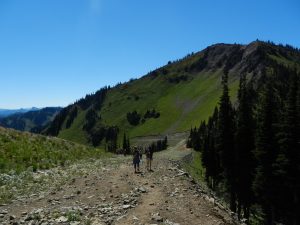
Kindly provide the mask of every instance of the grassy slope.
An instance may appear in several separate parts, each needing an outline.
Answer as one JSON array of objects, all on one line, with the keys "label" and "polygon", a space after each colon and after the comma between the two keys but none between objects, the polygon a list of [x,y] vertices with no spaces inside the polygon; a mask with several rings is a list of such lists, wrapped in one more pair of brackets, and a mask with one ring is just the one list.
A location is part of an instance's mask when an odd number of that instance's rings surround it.
[{"label": "grassy slope", "polygon": [[193,151],[192,153],[193,155],[192,160],[191,162],[187,162],[183,164],[183,165],[185,169],[196,181],[205,182],[205,169],[202,164],[201,157],[202,157],[200,152]]},{"label": "grassy slope", "polygon": [[[105,125],[116,126],[120,127],[120,133],[119,137],[121,142],[123,135],[125,131],[131,138],[139,136],[155,135],[160,134],[168,134],[178,132],[188,131],[191,127],[198,126],[201,121],[207,119],[212,113],[219,100],[222,90],[221,85],[222,67],[206,67],[200,72],[194,72],[185,69],[190,67],[196,62],[200,62],[203,58],[204,52],[200,52],[192,56],[167,65],[155,71],[157,76],[150,75],[117,86],[109,90],[101,111],[97,113],[101,116],[102,120],[97,122]],[[82,130],[85,119],[85,112],[80,112],[70,129],[64,129],[59,133],[59,137],[85,144],[87,143],[87,135]],[[137,126],[132,126],[127,122],[126,114],[135,110],[143,116],[146,111],[153,108],[160,113],[160,117],[156,119],[147,119],[146,122]],[[239,68],[235,68],[229,75],[229,84],[231,100],[235,103],[237,98]],[[292,66],[298,58],[292,55],[285,57],[279,54],[273,55],[271,53],[267,55],[281,64]],[[174,78],[183,75],[188,77],[187,81],[182,81],[178,83],[170,83],[167,78]],[[210,58],[210,63],[215,63],[219,59]],[[246,60],[241,66],[246,66],[249,62]],[[210,54],[219,55],[219,51]],[[266,49],[272,49],[273,47],[267,46]],[[249,49],[252,51],[255,44]],[[219,48],[231,48],[222,46]],[[278,47],[274,47],[276,51]],[[253,59],[255,63],[255,55]],[[265,45],[261,42],[260,45]]]},{"label": "grassy slope", "polygon": [[0,173],[7,172],[13,170],[17,172],[21,172],[29,168],[35,169],[47,169],[59,165],[63,166],[68,163],[78,160],[92,157],[95,158],[102,157],[106,154],[102,150],[91,148],[71,142],[56,138],[54,138],[22,132],[17,131],[0,127]]},{"label": "grassy slope", "polygon": [[[206,120],[212,113],[219,100],[221,92],[221,70],[210,72],[203,72],[189,76],[189,80],[180,82],[178,84],[170,83],[165,79],[165,76],[172,76],[172,71],[177,69],[171,67],[170,71],[168,75],[159,74],[156,78],[146,76],[140,79],[132,81],[109,90],[100,113],[102,119],[100,122],[106,125],[117,125],[120,129],[120,142],[124,131],[132,137],[188,131],[192,126],[198,126],[201,120]],[[86,111],[79,111],[78,115],[69,129],[62,129],[58,137],[84,144],[87,144],[87,134],[81,129],[84,123]],[[126,114],[135,110],[142,115],[149,109],[155,108],[160,113],[160,117],[156,119],[147,119],[146,122],[137,126],[132,126],[127,122]],[[238,81],[233,78],[230,81],[231,96],[235,99],[238,87]],[[138,96],[138,100],[134,97]]]},{"label": "grassy slope", "polygon": [[[135,81],[125,87],[118,88],[111,90],[104,104],[101,114],[104,124],[117,125],[123,130],[130,131],[130,137],[156,134],[180,132],[189,130],[191,126],[198,126],[201,120],[206,120],[211,114],[219,99],[221,92],[221,71],[212,72],[206,72],[195,75],[192,80],[175,84],[171,84],[161,78],[152,80],[148,77]],[[143,115],[147,109],[155,108],[162,115],[157,119],[149,119],[144,123],[137,126],[132,126],[127,122],[126,113],[136,110]],[[236,95],[238,84],[237,80],[232,80],[230,85],[232,97]],[[134,95],[140,96],[138,101],[133,98],[127,98]]]}]

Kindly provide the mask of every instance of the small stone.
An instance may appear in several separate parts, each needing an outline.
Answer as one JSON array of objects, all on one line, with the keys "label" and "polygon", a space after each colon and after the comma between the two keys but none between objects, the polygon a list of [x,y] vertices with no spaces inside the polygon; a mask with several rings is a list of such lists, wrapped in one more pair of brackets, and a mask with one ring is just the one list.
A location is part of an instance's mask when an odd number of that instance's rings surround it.
[{"label": "small stone", "polygon": [[163,218],[161,217],[159,213],[155,213],[153,214],[151,219],[157,222],[163,222]]},{"label": "small stone", "polygon": [[125,199],[124,198],[123,203],[126,204],[130,203],[130,200],[129,199]]},{"label": "small stone", "polygon": [[27,215],[24,220],[27,221],[28,221],[32,220],[32,216],[31,215]]},{"label": "small stone", "polygon": [[16,219],[16,216],[12,215],[10,215],[9,219],[12,220]]},{"label": "small stone", "polygon": [[67,218],[63,216],[59,217],[58,219],[54,220],[59,223],[63,223],[68,221],[68,218]]},{"label": "small stone", "polygon": [[123,205],[122,208],[124,209],[128,209],[132,207],[131,205]]},{"label": "small stone", "polygon": [[96,219],[90,224],[93,225],[102,225],[101,221],[97,218],[98,219]]},{"label": "small stone", "polygon": [[81,223],[78,221],[74,221],[69,224],[71,225],[79,225]]},{"label": "small stone", "polygon": [[145,188],[141,187],[140,188],[139,186],[138,191],[142,193],[146,193],[146,192]]},{"label": "small stone", "polygon": [[0,211],[0,214],[8,214],[8,210],[4,209],[5,210]]},{"label": "small stone", "polygon": [[175,223],[169,220],[165,220],[167,221],[163,222],[167,225],[181,225],[179,223]]},{"label": "small stone", "polygon": [[139,219],[135,216],[133,216],[133,220],[138,221]]}]

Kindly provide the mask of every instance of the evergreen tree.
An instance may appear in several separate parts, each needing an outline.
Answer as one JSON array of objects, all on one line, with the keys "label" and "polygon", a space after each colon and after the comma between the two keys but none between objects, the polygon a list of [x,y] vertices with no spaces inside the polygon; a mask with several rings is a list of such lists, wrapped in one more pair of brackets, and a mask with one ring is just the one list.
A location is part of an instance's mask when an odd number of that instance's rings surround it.
[{"label": "evergreen tree", "polygon": [[127,142],[126,146],[127,144],[127,148],[126,151],[127,149],[126,153],[129,154],[131,153],[131,149],[129,137],[127,138]]},{"label": "evergreen tree", "polygon": [[[212,186],[210,182],[210,179],[212,175],[211,172],[212,164],[210,156],[210,151],[211,151],[209,143],[210,139],[210,135],[209,134],[210,132],[209,127],[210,129],[209,125],[206,126],[208,126],[206,130],[205,131],[203,144],[202,153],[201,162],[202,160],[202,165],[206,168],[205,173],[205,179],[209,186],[210,187],[212,188]],[[208,124],[210,124],[211,118],[211,116],[208,121],[209,121]]]},{"label": "evergreen tree", "polygon": [[163,141],[163,143],[162,150],[163,150],[167,149],[168,143],[168,139],[166,135]]},{"label": "evergreen tree", "polygon": [[234,128],[233,113],[233,109],[230,101],[228,85],[228,73],[224,73],[222,78],[223,92],[220,101],[218,128],[218,142],[217,144],[220,155],[221,165],[224,173],[225,185],[230,196],[230,207],[232,211],[236,212],[236,192],[235,188],[236,184],[236,157],[234,145]]},{"label": "evergreen tree", "polygon": [[300,170],[298,165],[300,161],[299,128],[297,105],[299,92],[299,82],[296,73],[291,76],[289,84],[289,89],[286,106],[284,114],[280,143],[281,145],[274,168],[276,181],[276,219],[288,224],[299,224],[299,189],[300,185],[299,178]]},{"label": "evergreen tree", "polygon": [[218,107],[215,107],[215,109],[212,117],[208,124],[209,130],[210,130],[209,147],[210,151],[209,154],[211,165],[211,174],[212,182],[211,182],[213,190],[217,185],[218,183],[221,179],[221,174],[220,155],[218,151],[217,150],[216,142],[217,144],[218,127],[218,122],[219,112]]},{"label": "evergreen tree", "polygon": [[278,153],[278,144],[276,136],[278,125],[277,107],[275,93],[272,81],[268,81],[264,90],[262,98],[259,105],[258,117],[257,120],[258,124],[257,131],[255,155],[257,163],[256,173],[253,186],[257,201],[261,207],[264,217],[264,224],[274,224],[275,207],[274,200],[275,195],[274,186],[275,183],[273,171],[273,164],[275,160]]},{"label": "evergreen tree", "polygon": [[254,162],[253,151],[255,147],[254,144],[254,128],[253,109],[253,105],[250,93],[252,93],[252,86],[247,87],[246,76],[242,75],[240,79],[240,84],[238,94],[237,124],[236,136],[236,140],[237,170],[236,172],[237,176],[237,187],[238,209],[238,215],[241,216],[241,211],[243,208],[244,217],[248,219],[249,217],[249,211],[253,195],[251,187],[253,180],[254,166]]},{"label": "evergreen tree", "polygon": [[127,147],[127,142],[126,133],[124,133],[123,140],[123,147],[122,145],[124,154],[125,156],[127,153],[128,145]]},{"label": "evergreen tree", "polygon": [[216,156],[217,156],[215,147],[214,126],[214,122],[213,117],[210,117],[207,124],[206,129],[204,136],[202,152],[202,163],[205,168],[206,168],[205,173],[205,178],[210,188],[214,189],[217,175],[215,172],[216,164]]},{"label": "evergreen tree", "polygon": [[200,124],[200,126],[198,130],[197,145],[198,145],[197,147],[199,151],[203,150],[204,140],[206,135],[206,131],[207,129],[205,121],[202,121]]},{"label": "evergreen tree", "polygon": [[70,128],[73,122],[77,115],[78,111],[78,109],[76,105],[75,108],[74,106],[70,112],[69,118],[68,119],[66,123],[66,127],[67,129]]}]

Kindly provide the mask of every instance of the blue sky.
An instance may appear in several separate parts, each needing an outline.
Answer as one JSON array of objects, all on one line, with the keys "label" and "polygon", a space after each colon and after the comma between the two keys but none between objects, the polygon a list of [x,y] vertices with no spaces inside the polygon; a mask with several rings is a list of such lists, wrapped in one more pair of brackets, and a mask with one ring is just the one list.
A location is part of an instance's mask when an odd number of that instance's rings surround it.
[{"label": "blue sky", "polygon": [[300,0],[209,0],[205,1],[199,0],[0,0],[0,108],[7,108],[57,106],[65,106],[84,96],[97,90],[106,85],[111,85],[139,77],[152,70],[167,63],[167,61],[180,58],[193,51],[198,51],[212,44],[221,42],[228,43],[248,43],[256,39],[271,40],[277,43],[287,43],[300,48]]}]

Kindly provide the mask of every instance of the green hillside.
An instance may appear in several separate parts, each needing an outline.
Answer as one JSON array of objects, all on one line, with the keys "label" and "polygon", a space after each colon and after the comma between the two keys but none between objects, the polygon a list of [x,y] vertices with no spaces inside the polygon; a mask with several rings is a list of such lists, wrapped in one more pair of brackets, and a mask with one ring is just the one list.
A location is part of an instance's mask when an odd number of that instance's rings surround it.
[{"label": "green hillside", "polygon": [[14,171],[18,173],[28,169],[34,170],[41,169],[48,169],[57,166],[62,166],[80,159],[103,157],[105,155],[104,151],[67,141],[62,139],[33,134],[26,132],[21,132],[0,127],[0,173],[6,173],[4,172]]},{"label": "green hillside", "polygon": [[[111,125],[117,125],[125,130],[130,132],[130,137],[159,134],[163,134],[186,131],[191,127],[199,123],[199,120],[206,119],[212,112],[220,95],[220,83],[221,71],[208,72],[196,74],[194,78],[187,82],[171,85],[162,78],[154,79],[150,77],[145,77],[123,86],[123,87],[112,89],[107,96],[100,113],[102,117],[102,121],[106,124]],[[128,122],[126,116],[126,112],[131,112],[135,110],[142,115],[149,109],[153,108],[160,113],[160,118],[151,118],[136,126],[131,126]],[[232,95],[235,96],[238,82],[232,81]],[[133,96],[138,96],[139,100],[135,100]]]},{"label": "green hillside", "polygon": [[[132,138],[139,136],[155,135],[160,134],[164,135],[179,132],[184,132],[200,124],[201,120],[206,120],[218,103],[221,90],[221,78],[224,72],[228,72],[230,93],[234,103],[236,98],[240,74],[245,73],[249,81],[253,82],[257,90],[262,83],[261,76],[264,71],[272,70],[278,65],[287,67],[291,65],[299,65],[300,52],[288,46],[282,46],[256,41],[248,45],[226,44],[219,44],[211,46],[198,53],[188,55],[182,59],[169,63],[165,66],[153,71],[142,77],[116,86],[112,88],[108,87],[100,90],[94,94],[89,95],[64,109],[56,118],[54,122],[49,126],[45,133],[81,143],[98,145],[105,142],[111,142],[115,138],[114,133],[118,133],[117,144],[121,144],[124,132]],[[147,110],[154,113],[146,117]],[[103,142],[94,141],[98,139]],[[132,123],[128,115],[132,118]]]}]

